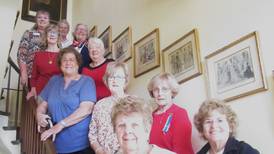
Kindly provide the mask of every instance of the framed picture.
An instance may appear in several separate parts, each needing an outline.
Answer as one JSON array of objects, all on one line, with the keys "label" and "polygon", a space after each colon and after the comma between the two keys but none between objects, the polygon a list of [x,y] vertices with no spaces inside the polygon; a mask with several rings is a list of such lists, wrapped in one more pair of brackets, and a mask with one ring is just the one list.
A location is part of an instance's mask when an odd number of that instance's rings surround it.
[{"label": "framed picture", "polygon": [[95,26],[97,25],[93,26],[89,32],[89,37],[97,37],[97,26]]},{"label": "framed picture", "polygon": [[159,33],[159,29],[157,28],[139,40],[135,43],[134,44],[134,76],[137,77],[159,66],[160,66],[160,54],[159,49],[160,51]]},{"label": "framed picture", "polygon": [[35,20],[36,12],[39,10],[48,10],[51,16],[51,22],[56,23],[60,20],[66,18],[67,6],[67,0],[23,0],[22,11],[21,19],[33,22],[35,22]]},{"label": "framed picture", "polygon": [[113,27],[109,26],[99,35],[100,40],[101,38],[104,44],[105,48],[105,51],[106,49],[105,55],[109,55],[107,54],[111,53],[111,46],[112,40],[111,42],[112,38],[112,28]]},{"label": "framed picture", "polygon": [[173,74],[179,83],[182,83],[195,77],[201,74],[202,74],[202,69],[201,65],[200,52],[199,46],[198,33],[197,29],[193,29],[193,30],[189,32],[164,49],[163,50],[163,63],[164,71]]},{"label": "framed picture", "polygon": [[267,90],[267,87],[262,65],[261,60],[259,47],[258,40],[258,32],[253,32],[228,45],[205,57],[206,61],[207,77],[208,93],[209,97],[214,98],[219,98],[224,100],[229,101],[239,98],[262,91]]},{"label": "framed picture", "polygon": [[114,59],[113,56],[112,52],[109,52],[108,54],[104,56],[106,59]]},{"label": "framed picture", "polygon": [[112,43],[112,51],[114,59],[120,61],[126,61],[130,59],[132,55],[132,32],[131,27],[127,27],[124,31],[115,38]]}]

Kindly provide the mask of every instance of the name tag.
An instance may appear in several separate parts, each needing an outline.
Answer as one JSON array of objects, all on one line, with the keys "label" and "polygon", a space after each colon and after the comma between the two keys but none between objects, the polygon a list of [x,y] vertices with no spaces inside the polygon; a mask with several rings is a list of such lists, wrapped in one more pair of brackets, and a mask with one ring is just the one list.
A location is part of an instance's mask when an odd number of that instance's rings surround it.
[{"label": "name tag", "polygon": [[40,36],[40,33],[36,32],[33,32],[33,36]]}]

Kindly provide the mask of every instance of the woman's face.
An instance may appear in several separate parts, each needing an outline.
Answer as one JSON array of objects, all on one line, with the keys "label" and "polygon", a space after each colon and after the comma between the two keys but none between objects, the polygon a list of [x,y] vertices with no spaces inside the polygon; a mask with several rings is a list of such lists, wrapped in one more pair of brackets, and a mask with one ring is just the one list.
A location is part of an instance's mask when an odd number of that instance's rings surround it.
[{"label": "woman's face", "polygon": [[38,26],[38,28],[43,29],[44,29],[48,26],[50,21],[48,20],[50,20],[48,14],[44,13],[39,13],[36,18],[36,22]]},{"label": "woman's face", "polygon": [[108,77],[108,87],[111,92],[111,93],[115,93],[113,92],[124,90],[126,82],[126,77],[124,71],[121,67],[117,67],[119,68],[116,68],[116,70],[112,75]]},{"label": "woman's face", "polygon": [[132,113],[129,115],[118,115],[115,122],[115,129],[119,143],[123,152],[123,153],[127,154],[132,153],[140,153],[144,147],[148,144],[149,133],[146,129],[144,125],[143,118],[141,114],[137,113]]},{"label": "woman's face", "polygon": [[59,30],[60,36],[66,37],[69,31],[69,26],[68,25],[64,23],[60,23],[59,26]]},{"label": "woman's face", "polygon": [[209,116],[204,120],[203,127],[203,133],[206,139],[210,142],[217,142],[221,141],[222,142],[226,142],[228,138],[230,133],[230,129],[229,124],[225,115],[216,110],[213,110]]},{"label": "woman's face", "polygon": [[53,29],[54,30],[52,30],[48,32],[47,33],[47,44],[57,44],[58,42],[58,38],[59,34],[58,31]]},{"label": "woman's face", "polygon": [[64,54],[61,60],[61,71],[62,71],[64,75],[73,75],[78,74],[78,70],[79,66],[76,59],[75,55],[72,53],[67,53],[65,54]]},{"label": "woman's face", "polygon": [[92,60],[95,61],[99,59],[102,59],[104,56],[104,48],[101,44],[96,42],[92,40],[89,40],[88,45],[89,55]]},{"label": "woman's face", "polygon": [[85,41],[86,40],[88,35],[86,27],[83,25],[78,25],[74,32],[75,37],[77,41]]},{"label": "woman's face", "polygon": [[155,102],[160,106],[165,106],[171,103],[172,103],[172,92],[167,82],[168,81],[163,80],[159,80],[156,82],[155,83],[152,91]]}]

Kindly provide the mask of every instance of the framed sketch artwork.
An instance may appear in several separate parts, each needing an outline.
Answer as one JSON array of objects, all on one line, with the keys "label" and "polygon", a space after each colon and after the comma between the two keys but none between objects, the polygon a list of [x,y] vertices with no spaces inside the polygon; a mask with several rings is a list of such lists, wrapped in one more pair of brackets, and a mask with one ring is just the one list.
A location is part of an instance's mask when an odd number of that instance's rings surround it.
[{"label": "framed sketch artwork", "polygon": [[132,32],[131,27],[127,27],[124,31],[115,38],[112,43],[112,51],[114,59],[120,61],[126,61],[131,58],[132,54]]},{"label": "framed sketch artwork", "polygon": [[200,56],[199,42],[198,37],[198,33],[197,29],[193,29],[193,30],[189,32],[164,49],[163,50],[163,63],[164,71],[173,74],[179,83],[182,83],[199,75],[202,74],[202,70]]},{"label": "framed sketch artwork", "polygon": [[139,40],[135,43],[134,44],[134,76],[137,77],[159,66],[160,64],[160,54],[159,49],[160,51],[159,34],[159,29],[157,28]]},{"label": "framed sketch artwork", "polygon": [[97,37],[97,26],[95,26],[97,25],[93,26],[89,32],[89,37]]},{"label": "framed sketch artwork", "polygon": [[22,9],[22,13],[21,18],[24,20],[35,22],[35,20],[36,12],[39,10],[45,10],[49,12],[51,17],[51,22],[56,23],[60,20],[62,19],[66,19],[67,5],[67,0],[23,0]]},{"label": "framed sketch artwork", "polygon": [[207,56],[206,56],[207,82],[208,88],[208,92],[209,97],[225,99],[227,101],[229,101],[265,90],[267,89],[266,81],[264,75],[260,54],[258,40],[258,32],[253,32],[226,46]]},{"label": "framed sketch artwork", "polygon": [[100,40],[101,38],[103,42],[105,47],[106,53],[105,51],[105,56],[111,53],[111,49],[112,37],[112,28],[113,27],[109,26],[99,35]]}]

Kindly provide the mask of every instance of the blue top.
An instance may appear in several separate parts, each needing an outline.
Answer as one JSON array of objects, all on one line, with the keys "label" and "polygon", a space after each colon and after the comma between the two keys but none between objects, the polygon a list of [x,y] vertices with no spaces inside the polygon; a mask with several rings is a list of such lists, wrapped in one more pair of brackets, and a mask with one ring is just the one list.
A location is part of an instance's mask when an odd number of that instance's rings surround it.
[{"label": "blue top", "polygon": [[[52,77],[46,86],[42,91],[40,95],[48,104],[48,114],[50,114],[53,123],[57,123],[70,115],[79,107],[81,102],[86,101],[96,102],[96,93],[94,81],[89,77],[82,75],[80,79],[71,81],[71,82],[65,90],[64,87],[64,79],[62,75],[57,75]],[[64,129],[58,133],[54,142],[57,153],[69,153],[81,150],[89,147],[88,133],[89,129],[89,124],[91,119],[91,115],[90,115],[84,119],[76,124],[68,127]]]}]

